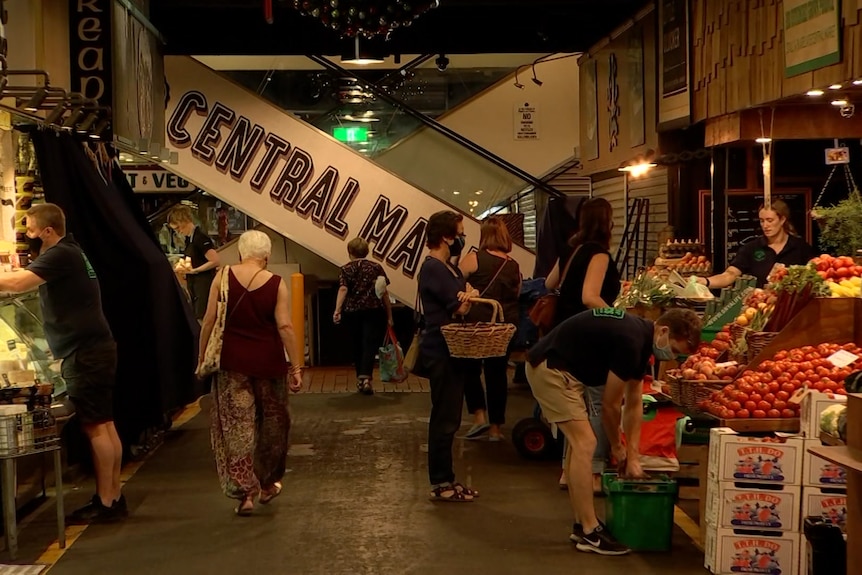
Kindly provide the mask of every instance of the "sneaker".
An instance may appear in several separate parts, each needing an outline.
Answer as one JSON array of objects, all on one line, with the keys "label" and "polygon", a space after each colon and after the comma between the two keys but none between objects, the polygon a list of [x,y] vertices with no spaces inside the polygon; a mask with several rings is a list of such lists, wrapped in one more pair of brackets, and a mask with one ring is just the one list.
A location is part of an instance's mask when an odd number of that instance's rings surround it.
[{"label": "sneaker", "polygon": [[478,439],[484,435],[488,432],[490,428],[490,424],[486,423],[481,424],[474,424],[467,432],[464,437],[467,439]]},{"label": "sneaker", "polygon": [[568,539],[574,543],[581,543],[584,537],[584,533],[582,525],[579,523],[573,523],[572,532]]},{"label": "sneaker", "polygon": [[579,551],[586,552],[591,552],[603,555],[612,556],[616,556],[628,554],[631,550],[626,546],[618,542],[601,524],[591,533],[582,535],[581,541],[577,543],[576,547]]},{"label": "sneaker", "polygon": [[67,523],[71,525],[81,525],[97,523],[110,523],[122,519],[122,515],[117,506],[117,501],[110,508],[104,505],[98,495],[94,495],[90,502],[85,506],[74,511],[67,519]]},{"label": "sneaker", "polygon": [[126,518],[129,514],[126,500],[125,496],[121,494],[120,498],[112,503],[112,509],[116,510],[122,518]]}]

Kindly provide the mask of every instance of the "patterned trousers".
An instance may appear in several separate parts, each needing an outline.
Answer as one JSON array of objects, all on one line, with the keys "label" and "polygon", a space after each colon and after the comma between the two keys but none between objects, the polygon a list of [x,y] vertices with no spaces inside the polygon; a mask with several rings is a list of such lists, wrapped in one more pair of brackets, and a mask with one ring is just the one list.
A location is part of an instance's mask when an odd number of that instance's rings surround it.
[{"label": "patterned trousers", "polygon": [[282,479],[285,472],[290,422],[286,377],[271,379],[256,378],[235,372],[219,371],[214,380],[211,415],[211,440],[221,487],[227,497],[239,499],[256,496],[262,488],[267,489]]}]

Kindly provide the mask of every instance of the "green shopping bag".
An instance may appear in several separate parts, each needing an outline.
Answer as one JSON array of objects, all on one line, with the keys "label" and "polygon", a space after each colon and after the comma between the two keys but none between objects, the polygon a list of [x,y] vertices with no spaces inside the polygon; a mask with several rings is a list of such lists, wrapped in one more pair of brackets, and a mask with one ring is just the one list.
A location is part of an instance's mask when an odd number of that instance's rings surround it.
[{"label": "green shopping bag", "polygon": [[400,346],[397,341],[393,328],[389,325],[383,344],[379,349],[379,363],[381,380],[385,382],[399,382],[404,381],[407,377],[407,372],[404,366],[404,360],[403,353]]}]

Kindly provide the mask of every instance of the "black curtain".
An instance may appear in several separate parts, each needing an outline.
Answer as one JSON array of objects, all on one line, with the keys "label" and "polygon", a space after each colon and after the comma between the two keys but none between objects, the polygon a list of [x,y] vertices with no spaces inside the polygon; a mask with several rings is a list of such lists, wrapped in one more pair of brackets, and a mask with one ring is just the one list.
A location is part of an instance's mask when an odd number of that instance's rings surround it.
[{"label": "black curtain", "polygon": [[532,278],[544,278],[550,273],[560,255],[567,252],[567,242],[577,230],[577,218],[581,205],[588,198],[577,196],[573,197],[551,197],[537,231],[537,243],[535,264]]},{"label": "black curtain", "polygon": [[118,345],[118,368],[115,398],[115,420],[124,445],[138,444],[143,432],[162,425],[167,414],[193,401],[203,393],[202,385],[194,378],[199,327],[188,302],[140,207],[136,204],[132,191],[116,162],[110,161],[97,165],[82,143],[70,135],[34,130],[32,137],[47,201],[58,204],[65,212],[67,219],[67,232],[72,233],[87,254],[99,277],[104,311]]}]

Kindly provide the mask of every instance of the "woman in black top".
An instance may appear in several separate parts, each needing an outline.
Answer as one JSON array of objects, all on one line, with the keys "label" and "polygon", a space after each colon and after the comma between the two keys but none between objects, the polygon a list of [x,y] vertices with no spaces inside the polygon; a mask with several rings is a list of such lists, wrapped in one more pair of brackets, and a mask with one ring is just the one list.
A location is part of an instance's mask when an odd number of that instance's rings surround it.
[{"label": "woman in black top", "polygon": [[768,277],[775,264],[794,265],[804,265],[816,256],[815,250],[799,236],[790,220],[790,211],[788,206],[783,200],[776,200],[771,203],[771,209],[767,210],[764,205],[760,207],[759,217],[763,235],[741,246],[730,266],[722,273],[706,278],[698,278],[699,282],[714,290],[732,285],[742,274],[754,276],[757,280],[757,287],[762,287],[767,283]]},{"label": "woman in black top", "polygon": [[[558,300],[554,326],[558,325],[570,317],[589,309],[611,307],[618,296],[621,288],[620,277],[609,251],[613,222],[612,206],[604,198],[592,198],[584,203],[580,210],[578,231],[570,242],[572,250],[566,259],[561,258],[546,280],[546,287],[559,290],[560,296]],[[610,450],[608,440],[603,427],[601,416],[604,386],[587,388],[585,395],[590,416],[590,422],[597,439],[597,446],[593,459],[594,491],[601,492],[601,475],[605,469]],[[562,260],[565,277],[560,280],[560,264]],[[566,484],[565,471],[560,480],[561,486]]]},{"label": "woman in black top", "polygon": [[[518,299],[520,291],[521,275],[518,263],[507,255],[512,251],[512,241],[505,224],[501,218],[493,216],[485,219],[481,225],[479,251],[468,254],[458,263],[462,273],[480,293],[480,297],[497,300],[503,308],[503,317],[506,322],[516,324],[519,312]],[[469,439],[476,439],[488,432],[490,441],[499,441],[503,438],[499,427],[505,422],[508,382],[507,370],[509,357],[509,353],[503,356],[481,360],[468,360],[465,378],[465,394],[468,410],[474,417],[474,424],[465,436]],[[492,310],[488,305],[474,305],[466,318],[467,322],[490,322]],[[481,380],[483,368],[487,393],[487,403]]]},{"label": "woman in black top", "polygon": [[216,269],[219,265],[219,253],[215,250],[213,241],[194,223],[191,208],[185,205],[178,205],[171,209],[167,219],[169,227],[186,238],[185,255],[191,258],[192,269],[185,271],[187,285],[190,298],[196,318],[201,321],[206,311],[210,287],[215,276]]},{"label": "woman in black top", "polygon": [[460,254],[464,244],[463,217],[452,211],[434,213],[429,219],[426,234],[426,243],[429,253],[419,272],[418,284],[425,324],[420,346],[420,358],[429,374],[431,393],[431,412],[428,431],[428,466],[432,501],[472,502],[477,492],[455,481],[452,450],[455,433],[460,429],[462,406],[464,399],[463,360],[451,357],[440,328],[451,321],[453,315],[464,315],[470,311],[469,298],[478,296],[478,291],[474,290],[465,281],[459,269],[450,263],[449,259]]}]

